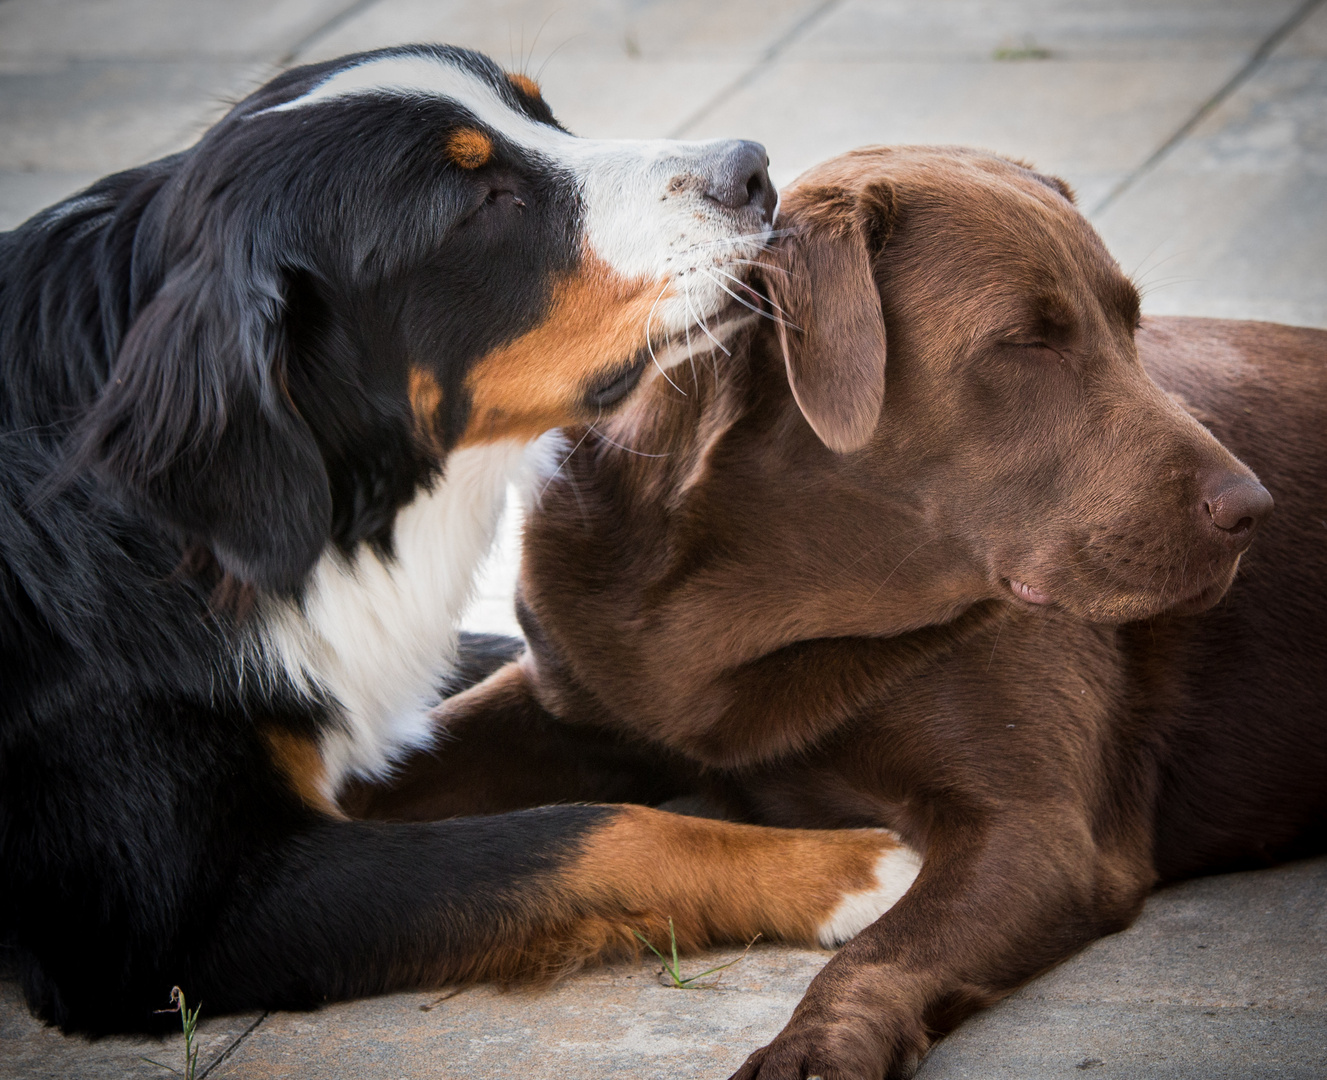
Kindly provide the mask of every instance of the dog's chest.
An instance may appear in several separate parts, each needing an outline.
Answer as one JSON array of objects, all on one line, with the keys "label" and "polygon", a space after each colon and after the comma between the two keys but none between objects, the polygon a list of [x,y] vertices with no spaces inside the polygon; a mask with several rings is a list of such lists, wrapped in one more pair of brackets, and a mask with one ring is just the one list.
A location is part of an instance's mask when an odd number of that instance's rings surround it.
[{"label": "dog's chest", "polygon": [[281,602],[262,612],[261,650],[268,662],[306,694],[331,697],[337,722],[322,737],[325,795],[332,800],[348,776],[383,777],[405,752],[430,744],[433,732],[426,713],[438,700],[437,689],[451,672],[456,652],[460,618],[469,600],[477,570],[492,544],[510,483],[528,482],[527,460],[538,456],[537,445],[507,442],[453,452],[443,478],[402,510],[394,526],[394,557],[384,560],[365,543],[349,559],[329,548],[315,568],[302,604]]}]

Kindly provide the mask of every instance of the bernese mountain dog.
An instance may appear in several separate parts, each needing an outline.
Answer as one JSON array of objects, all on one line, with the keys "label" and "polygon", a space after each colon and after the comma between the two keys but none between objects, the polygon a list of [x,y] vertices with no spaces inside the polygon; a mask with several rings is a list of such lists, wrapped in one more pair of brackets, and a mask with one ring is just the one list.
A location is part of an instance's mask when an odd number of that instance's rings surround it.
[{"label": "bernese mountain dog", "polygon": [[286,71],[237,105],[190,150],[105,179],[0,238],[0,937],[36,1014],[70,1031],[147,1029],[177,983],[209,1012],[292,1006],[459,979],[542,977],[633,944],[633,930],[665,940],[670,916],[683,946],[764,935],[834,943],[872,920],[906,887],[911,862],[889,833],[770,831],[637,807],[576,805],[431,823],[351,821],[337,802],[344,783],[387,776],[396,760],[438,737],[427,716],[445,685],[465,677],[458,623],[511,481],[557,465],[540,434],[567,422],[594,422],[702,340],[718,345],[738,325],[741,269],[769,237],[776,199],[757,143],[592,142],[560,127],[532,81],[467,50],[420,45]]}]

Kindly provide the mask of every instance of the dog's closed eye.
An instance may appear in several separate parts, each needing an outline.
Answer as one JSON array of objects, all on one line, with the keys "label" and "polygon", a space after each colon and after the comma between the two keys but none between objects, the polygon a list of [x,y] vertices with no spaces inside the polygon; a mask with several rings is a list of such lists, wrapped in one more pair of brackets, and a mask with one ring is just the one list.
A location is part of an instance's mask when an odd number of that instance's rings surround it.
[{"label": "dog's closed eye", "polygon": [[1055,360],[1061,362],[1065,360],[1065,353],[1042,340],[1008,340],[1001,343],[1007,348],[1017,350],[1031,359]]}]

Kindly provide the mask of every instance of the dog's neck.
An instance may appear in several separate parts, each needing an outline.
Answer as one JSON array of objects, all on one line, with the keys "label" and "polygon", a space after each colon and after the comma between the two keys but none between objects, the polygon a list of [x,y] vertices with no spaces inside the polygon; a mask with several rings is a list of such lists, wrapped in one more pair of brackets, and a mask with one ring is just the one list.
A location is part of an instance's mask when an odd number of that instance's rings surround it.
[{"label": "dog's neck", "polygon": [[302,600],[262,600],[254,628],[254,644],[266,668],[330,710],[335,722],[321,737],[323,795],[330,802],[350,775],[376,780],[388,774],[394,762],[413,749],[429,745],[435,733],[426,712],[439,701],[439,689],[452,674],[461,619],[472,595],[476,574],[491,547],[510,484],[531,485],[549,451],[547,442],[503,442],[459,450],[448,458],[443,475],[396,516],[391,555],[364,541],[348,556],[331,544],[316,566]]}]

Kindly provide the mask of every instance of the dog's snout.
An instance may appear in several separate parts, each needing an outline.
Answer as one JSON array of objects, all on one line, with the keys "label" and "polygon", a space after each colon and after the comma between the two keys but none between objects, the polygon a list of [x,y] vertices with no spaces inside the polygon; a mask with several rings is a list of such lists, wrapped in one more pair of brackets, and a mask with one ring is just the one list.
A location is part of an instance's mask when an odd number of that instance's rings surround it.
[{"label": "dog's snout", "polygon": [[751,141],[734,141],[726,144],[702,165],[702,177],[706,183],[705,197],[728,209],[739,210],[751,207],[759,211],[763,220],[768,223],[772,221],[777,202],[777,194],[767,171],[768,159],[764,145]]},{"label": "dog's snout", "polygon": [[1204,486],[1202,500],[1203,514],[1222,535],[1224,540],[1242,549],[1248,544],[1257,528],[1271,513],[1274,505],[1271,494],[1257,481],[1247,477],[1227,474],[1209,479]]}]

